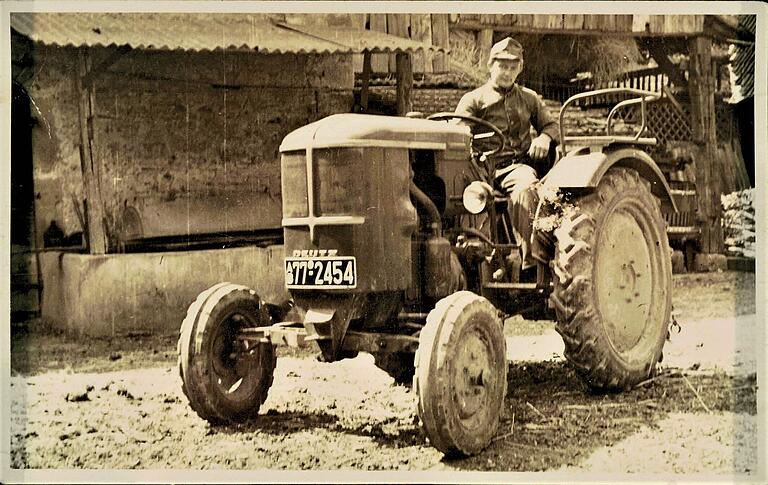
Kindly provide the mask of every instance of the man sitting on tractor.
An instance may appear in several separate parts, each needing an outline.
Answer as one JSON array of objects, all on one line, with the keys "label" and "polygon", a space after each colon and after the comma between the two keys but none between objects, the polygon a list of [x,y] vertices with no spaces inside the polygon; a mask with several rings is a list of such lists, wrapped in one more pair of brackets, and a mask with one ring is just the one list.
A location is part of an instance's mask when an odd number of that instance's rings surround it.
[{"label": "man sitting on tractor", "polygon": [[[538,197],[532,186],[544,172],[551,168],[549,161],[554,159],[554,143],[559,141],[559,126],[557,121],[550,116],[536,92],[518,85],[516,81],[523,68],[523,46],[514,39],[508,37],[492,46],[488,60],[489,80],[482,86],[464,95],[455,110],[457,114],[472,116],[489,122],[499,128],[504,135],[504,149],[495,155],[495,179],[499,185],[509,196],[509,213],[513,228],[513,233],[521,249],[523,270],[535,267],[532,251],[533,218],[538,204]],[[532,138],[531,128],[539,135]],[[482,129],[478,126],[472,126],[473,130]],[[478,143],[482,148],[482,139]]]}]

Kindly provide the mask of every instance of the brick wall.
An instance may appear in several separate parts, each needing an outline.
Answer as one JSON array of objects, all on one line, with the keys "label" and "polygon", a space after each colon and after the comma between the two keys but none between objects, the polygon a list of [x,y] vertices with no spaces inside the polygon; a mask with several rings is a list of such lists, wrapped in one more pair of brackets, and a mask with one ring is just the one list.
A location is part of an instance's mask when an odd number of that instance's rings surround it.
[{"label": "brick wall", "polygon": [[[456,106],[463,95],[472,89],[432,88],[421,88],[417,87],[412,90],[412,95],[413,111],[418,111],[428,115],[438,112],[445,111],[454,111]],[[396,88],[393,86],[372,86],[369,91],[380,100],[381,105],[377,105],[378,109],[392,115],[396,114]]]},{"label": "brick wall", "polygon": [[[111,231],[127,205],[146,209],[147,227],[173,232],[176,226],[192,233],[217,227],[210,219],[219,215],[225,223],[218,230],[279,226],[280,195],[278,146],[288,132],[331,113],[351,111],[353,75],[350,56],[271,55],[215,52],[195,53],[132,50],[95,77],[93,100],[93,157],[100,163],[103,198]],[[39,48],[34,59],[40,71],[28,88],[44,120],[34,130],[34,159],[36,179],[58,179],[64,194],[72,193],[80,201],[83,197],[80,166],[77,97],[73,84],[78,59],[73,49]],[[67,233],[80,230],[68,195],[58,207],[40,206],[41,218],[58,220]],[[113,52],[105,47],[90,50],[94,66]],[[185,202],[189,221],[178,221],[178,205]],[[211,200],[211,210],[206,214],[206,200]]]},{"label": "brick wall", "polygon": [[413,101],[413,107],[414,111],[420,111],[426,113],[433,113],[443,111],[454,111],[462,96],[468,92],[468,89],[439,89],[424,88],[414,90],[415,95]]}]

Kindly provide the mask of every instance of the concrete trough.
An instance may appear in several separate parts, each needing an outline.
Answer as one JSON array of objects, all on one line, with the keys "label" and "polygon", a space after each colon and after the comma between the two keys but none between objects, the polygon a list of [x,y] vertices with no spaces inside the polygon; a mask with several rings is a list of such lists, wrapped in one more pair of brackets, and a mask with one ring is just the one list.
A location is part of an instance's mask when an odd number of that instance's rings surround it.
[{"label": "concrete trough", "polygon": [[282,264],[284,251],[283,246],[255,247],[172,252],[88,255],[50,251],[40,255],[41,274],[43,283],[41,315],[51,326],[75,335],[106,336],[124,335],[131,332],[148,332],[159,335],[177,334],[188,307],[200,292],[217,283],[224,281],[246,285],[255,290],[264,301],[280,302],[289,296],[284,286]]}]

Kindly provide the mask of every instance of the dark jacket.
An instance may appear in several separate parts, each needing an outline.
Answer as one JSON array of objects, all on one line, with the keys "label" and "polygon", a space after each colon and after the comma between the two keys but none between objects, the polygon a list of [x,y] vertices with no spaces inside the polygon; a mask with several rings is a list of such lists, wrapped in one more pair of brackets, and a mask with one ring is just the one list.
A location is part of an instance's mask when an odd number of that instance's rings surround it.
[{"label": "dark jacket", "polygon": [[[505,151],[511,151],[518,155],[525,154],[530,147],[532,141],[531,126],[535,129],[538,134],[545,133],[551,137],[553,141],[559,142],[559,124],[547,111],[536,92],[516,84],[506,90],[496,87],[489,82],[464,95],[456,108],[455,113],[473,116],[488,121],[496,126],[504,133],[506,140],[506,146]],[[487,129],[472,127],[479,132],[487,131]],[[482,141],[478,140],[478,147],[483,148]]]}]

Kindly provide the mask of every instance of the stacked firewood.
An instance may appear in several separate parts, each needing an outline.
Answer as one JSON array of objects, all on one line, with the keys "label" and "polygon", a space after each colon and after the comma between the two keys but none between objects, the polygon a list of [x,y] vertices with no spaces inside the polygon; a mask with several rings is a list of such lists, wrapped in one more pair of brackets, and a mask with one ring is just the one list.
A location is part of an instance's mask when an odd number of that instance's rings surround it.
[{"label": "stacked firewood", "polygon": [[755,258],[755,230],[754,189],[747,189],[720,196],[723,209],[723,216],[722,220],[726,250],[731,255]]},{"label": "stacked firewood", "polygon": [[[597,136],[606,135],[607,117],[609,109],[603,108],[585,108],[570,107],[566,111],[563,118],[563,126],[566,136]],[[612,134],[617,135],[635,135],[639,126],[633,123],[626,122],[619,117],[615,117],[612,123]],[[556,101],[548,100],[544,100],[545,107],[553,118],[558,119],[561,104]]]}]

